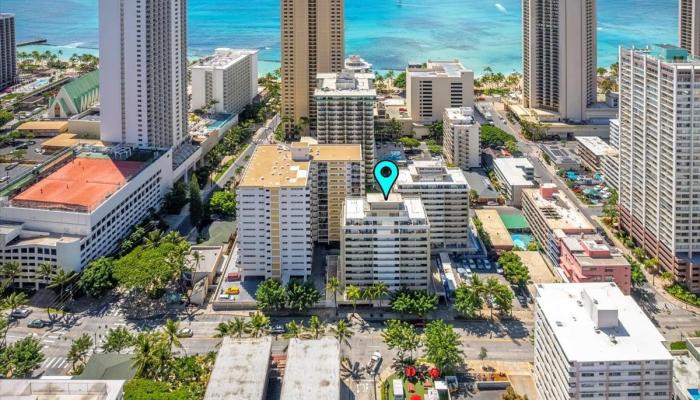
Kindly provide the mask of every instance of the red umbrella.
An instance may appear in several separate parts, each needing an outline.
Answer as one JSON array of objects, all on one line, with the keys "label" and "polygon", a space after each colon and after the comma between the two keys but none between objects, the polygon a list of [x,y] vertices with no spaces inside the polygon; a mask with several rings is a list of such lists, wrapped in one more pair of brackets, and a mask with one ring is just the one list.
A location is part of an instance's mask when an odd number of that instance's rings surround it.
[{"label": "red umbrella", "polygon": [[440,377],[441,373],[439,369],[435,368],[430,368],[429,370],[429,374],[432,379],[436,379]]},{"label": "red umbrella", "polygon": [[405,368],[405,375],[408,377],[413,377],[415,376],[417,372],[416,368],[412,366],[409,366]]},{"label": "red umbrella", "polygon": [[418,394],[415,394],[410,397],[410,400],[422,400],[422,396]]}]

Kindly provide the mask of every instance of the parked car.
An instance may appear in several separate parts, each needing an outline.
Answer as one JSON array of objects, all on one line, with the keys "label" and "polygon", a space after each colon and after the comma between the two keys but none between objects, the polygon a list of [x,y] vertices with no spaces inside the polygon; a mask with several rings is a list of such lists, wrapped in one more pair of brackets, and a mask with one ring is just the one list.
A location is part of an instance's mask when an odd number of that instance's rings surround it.
[{"label": "parked car", "polygon": [[31,314],[33,310],[26,308],[19,308],[11,312],[10,316],[14,318],[25,318]]},{"label": "parked car", "polygon": [[379,351],[375,351],[372,355],[369,362],[366,367],[369,374],[374,375],[378,374],[377,373],[382,360],[382,356],[380,352]]},{"label": "parked car", "polygon": [[35,319],[31,321],[30,321],[27,326],[30,328],[36,328],[40,329],[46,327],[48,324],[48,322],[40,319]]},{"label": "parked car", "polygon": [[177,335],[178,338],[191,338],[193,335],[193,331],[189,328],[182,328],[178,330],[176,335]]},{"label": "parked car", "polygon": [[280,324],[276,324],[276,325],[271,326],[270,331],[271,333],[276,334],[282,334],[286,333],[286,329],[284,325]]},{"label": "parked car", "polygon": [[19,164],[18,162],[15,162],[11,163],[6,166],[5,165],[5,170],[8,171],[13,169],[17,167]]}]

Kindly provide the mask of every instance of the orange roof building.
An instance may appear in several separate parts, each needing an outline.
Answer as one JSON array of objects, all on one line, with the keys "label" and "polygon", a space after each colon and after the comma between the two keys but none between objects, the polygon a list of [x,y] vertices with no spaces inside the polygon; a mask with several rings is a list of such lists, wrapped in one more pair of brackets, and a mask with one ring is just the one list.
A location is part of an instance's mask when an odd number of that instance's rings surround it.
[{"label": "orange roof building", "polygon": [[115,161],[110,159],[76,158],[55,172],[31,186],[11,200],[11,205],[16,207],[50,209],[80,212],[90,212],[97,208],[104,201],[144,168],[145,163],[134,161]]}]

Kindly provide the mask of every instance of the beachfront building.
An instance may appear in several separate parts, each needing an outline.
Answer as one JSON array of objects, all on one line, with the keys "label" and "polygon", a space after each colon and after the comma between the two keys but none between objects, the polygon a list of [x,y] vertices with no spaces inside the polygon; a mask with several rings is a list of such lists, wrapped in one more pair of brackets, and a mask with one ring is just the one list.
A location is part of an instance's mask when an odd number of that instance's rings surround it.
[{"label": "beachfront building", "polygon": [[406,71],[406,87],[407,107],[413,121],[420,124],[428,125],[443,118],[444,110],[448,108],[473,107],[474,103],[474,72],[465,68],[458,60],[446,61],[429,61],[424,65],[409,65]]},{"label": "beachfront building", "polygon": [[318,73],[341,72],[344,64],[344,0],[317,1],[313,0],[281,0],[281,68],[282,82],[281,87],[282,117],[291,121],[285,127],[288,134],[293,133],[296,123],[306,130],[315,131],[316,109],[313,99]]},{"label": "beachfront building", "polygon": [[584,167],[591,171],[598,172],[602,170],[603,162],[604,159],[613,148],[599,137],[593,136],[576,136],[577,146],[577,152]]},{"label": "beachfront building", "polygon": [[341,249],[339,263],[339,278],[343,287],[353,285],[364,289],[379,281],[386,284],[390,291],[404,288],[427,290],[430,277],[430,228],[426,211],[419,197],[404,197],[393,192],[385,202],[382,194],[373,193],[363,197],[346,198],[341,229]]},{"label": "beachfront building", "polygon": [[700,56],[700,2],[697,0],[679,0],[678,9],[678,28],[679,46],[688,51],[691,55]]},{"label": "beachfront building", "polygon": [[472,168],[477,168],[481,166],[480,147],[480,125],[474,121],[473,110],[471,107],[461,107],[459,108],[445,108],[443,116],[443,154],[446,162],[464,170]]},{"label": "beachfront building", "polygon": [[351,71],[358,73],[371,73],[372,68],[372,64],[369,63],[362,58],[358,55],[351,55],[344,61],[344,70]]},{"label": "beachfront building", "polygon": [[360,145],[317,145],[313,139],[306,139],[301,142],[292,143],[289,147],[281,145],[261,145],[256,148],[237,187],[238,238],[239,254],[236,262],[244,278],[257,277],[279,279],[286,282],[291,278],[305,278],[311,273],[311,260],[314,242],[339,242],[343,202],[347,196],[362,196],[364,192],[364,170]]},{"label": "beachfront building", "polygon": [[522,210],[533,234],[542,247],[550,262],[554,265],[559,265],[561,254],[561,240],[570,235],[592,234],[596,232],[593,226],[575,205],[569,200],[565,194],[560,192],[555,184],[545,184],[538,188],[530,188],[522,190]]},{"label": "beachfront building", "polygon": [[700,61],[690,57],[686,50],[670,45],[659,45],[646,49],[620,49],[620,167],[619,200],[620,226],[652,257],[657,257],[663,269],[672,272],[677,280],[694,292],[700,293],[700,210],[694,205],[700,194],[700,177],[697,173],[700,163],[694,150],[700,143],[700,138],[695,134],[700,128],[700,123],[691,116],[700,113],[700,103],[691,93],[700,82]]},{"label": "beachfront building", "polygon": [[317,87],[314,93],[314,99],[317,111],[316,138],[320,144],[358,144],[362,146],[364,163],[367,167],[367,182],[371,182],[373,173],[375,144],[374,111],[377,95],[374,85],[374,75],[370,73],[344,71],[340,73],[331,73],[317,74]]},{"label": "beachfront building", "polygon": [[[46,282],[38,273],[40,264],[48,264],[62,268],[67,272],[78,272],[92,260],[118,251],[121,240],[129,234],[132,226],[142,222],[150,213],[159,209],[164,195],[172,185],[171,151],[166,153],[142,151],[133,158],[141,161],[117,160],[104,155],[80,154],[72,159],[67,160],[48,176],[12,195],[0,205],[0,263],[15,262],[21,265],[22,271],[15,281],[18,287],[36,287]],[[123,155],[129,155],[128,149],[121,149]],[[120,149],[112,149],[115,155]]]},{"label": "beachfront building", "polygon": [[631,293],[631,279],[630,264],[619,250],[606,244],[605,240],[598,235],[583,235],[581,236],[569,236],[561,239],[561,253],[559,265],[569,281],[577,283],[586,282],[614,282],[626,296]]},{"label": "beachfront building", "polygon": [[561,120],[580,121],[587,119],[587,109],[596,102],[597,89],[596,0],[571,1],[567,0],[523,0],[523,97],[525,107],[557,113]]},{"label": "beachfront building", "polygon": [[11,85],[17,84],[18,77],[16,57],[15,17],[14,14],[4,13],[0,13],[0,91]]},{"label": "beachfront building", "polygon": [[399,175],[395,185],[395,191],[405,198],[412,197],[417,197],[421,199],[430,224],[430,238],[432,252],[464,252],[472,250],[469,234],[469,187],[462,171],[458,168],[447,168],[442,161],[416,161],[399,170]]},{"label": "beachfront building", "polygon": [[48,108],[48,117],[65,119],[84,112],[96,105],[99,101],[99,70],[95,70],[79,77],[62,86],[55,97],[50,100]]},{"label": "beachfront building", "polygon": [[614,283],[567,283],[563,284],[540,284],[536,286],[534,381],[540,400],[569,400],[590,398],[595,399],[604,398],[668,400],[672,399],[673,358],[665,346],[665,339],[632,298],[624,295]]},{"label": "beachfront building", "polygon": [[187,130],[187,0],[99,0],[99,18],[101,139],[108,142],[130,144],[143,148],[165,149],[179,146],[190,139]]},{"label": "beachfront building", "polygon": [[251,104],[258,93],[258,85],[257,50],[218,48],[213,55],[200,60],[191,67],[191,110],[206,109],[217,113],[230,114],[238,114],[244,110],[247,105]]},{"label": "beachfront building", "polygon": [[518,206],[522,203],[522,193],[523,189],[535,187],[534,176],[534,168],[530,161],[526,158],[498,158],[493,160],[493,169],[497,178],[502,185],[502,189],[503,193],[511,205]]}]

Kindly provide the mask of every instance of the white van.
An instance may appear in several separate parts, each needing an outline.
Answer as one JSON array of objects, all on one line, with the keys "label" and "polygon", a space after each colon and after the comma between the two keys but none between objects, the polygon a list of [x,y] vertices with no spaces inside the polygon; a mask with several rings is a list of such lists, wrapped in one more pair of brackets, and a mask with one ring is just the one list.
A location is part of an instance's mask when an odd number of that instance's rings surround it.
[{"label": "white van", "polygon": [[403,381],[400,379],[394,379],[392,382],[393,391],[393,395],[395,400],[405,400],[403,388]]}]

